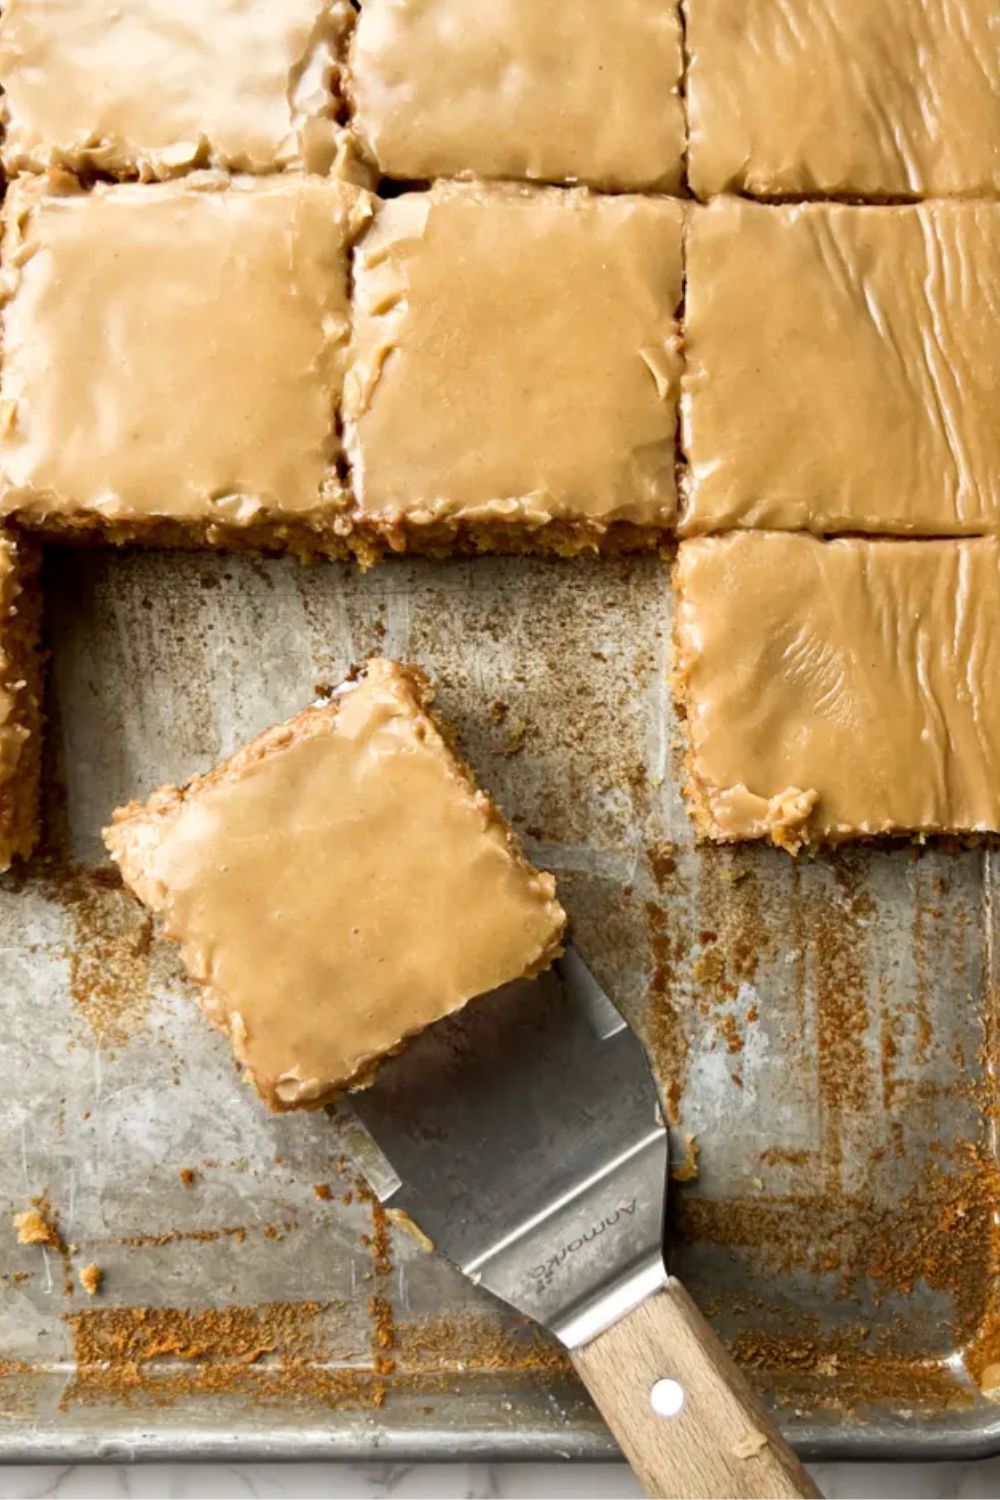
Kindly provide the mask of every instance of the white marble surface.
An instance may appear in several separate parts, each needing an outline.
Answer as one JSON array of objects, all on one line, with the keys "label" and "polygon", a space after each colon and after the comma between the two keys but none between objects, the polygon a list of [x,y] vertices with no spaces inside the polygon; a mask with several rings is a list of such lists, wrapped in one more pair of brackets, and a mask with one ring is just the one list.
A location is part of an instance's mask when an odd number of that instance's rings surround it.
[{"label": "white marble surface", "polygon": [[[629,1500],[642,1492],[624,1465],[501,1464],[497,1465],[261,1464],[169,1465],[133,1465],[0,1467],[0,1496],[5,1500],[37,1500],[50,1496],[109,1500],[113,1497],[190,1497],[194,1500],[215,1500],[220,1497],[284,1497],[293,1500],[327,1497],[332,1500],[482,1500]],[[966,1500],[1000,1497],[1000,1459],[982,1463],[902,1464],[823,1464],[811,1470],[828,1500]]]}]

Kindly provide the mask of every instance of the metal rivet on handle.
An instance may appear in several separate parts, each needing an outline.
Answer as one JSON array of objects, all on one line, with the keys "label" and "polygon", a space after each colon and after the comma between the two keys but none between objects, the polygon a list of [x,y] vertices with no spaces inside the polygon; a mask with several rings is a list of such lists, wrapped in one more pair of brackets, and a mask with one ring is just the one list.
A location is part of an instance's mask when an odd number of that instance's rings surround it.
[{"label": "metal rivet on handle", "polygon": [[650,1404],[656,1415],[664,1417],[674,1417],[679,1414],[685,1404],[685,1391],[678,1381],[668,1378],[661,1378],[655,1382],[650,1391]]}]

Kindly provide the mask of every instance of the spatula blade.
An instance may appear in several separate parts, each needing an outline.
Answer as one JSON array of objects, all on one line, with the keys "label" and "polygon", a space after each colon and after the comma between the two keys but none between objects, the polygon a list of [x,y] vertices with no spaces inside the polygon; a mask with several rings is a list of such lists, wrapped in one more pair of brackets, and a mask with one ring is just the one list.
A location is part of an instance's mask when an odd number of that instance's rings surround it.
[{"label": "spatula blade", "polygon": [[373,1087],[352,1096],[349,1107],[379,1149],[358,1152],[383,1200],[408,1213],[441,1251],[477,1282],[566,1338],[610,1299],[659,1284],[663,1277],[662,1238],[668,1145],[651,1073],[643,1049],[574,949],[569,950],[555,972],[498,990],[424,1033],[381,1068]]}]

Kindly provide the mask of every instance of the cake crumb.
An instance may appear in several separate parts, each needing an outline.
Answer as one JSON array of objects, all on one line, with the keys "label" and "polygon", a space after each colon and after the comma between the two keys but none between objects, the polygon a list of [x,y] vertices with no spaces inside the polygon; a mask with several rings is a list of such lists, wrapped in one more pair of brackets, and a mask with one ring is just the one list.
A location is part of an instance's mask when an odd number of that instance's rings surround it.
[{"label": "cake crumb", "polygon": [[700,1147],[695,1136],[691,1134],[685,1134],[684,1138],[685,1154],[683,1159],[671,1168],[670,1176],[672,1181],[679,1182],[688,1182],[696,1180],[699,1174],[698,1158],[700,1151]]},{"label": "cake crumb", "polygon": [[104,1273],[102,1268],[95,1263],[89,1263],[80,1269],[78,1274],[80,1285],[88,1296],[95,1296],[101,1289]]},{"label": "cake crumb", "polygon": [[13,1216],[18,1242],[23,1245],[42,1245],[58,1250],[62,1249],[62,1241],[57,1227],[40,1206],[34,1206]]},{"label": "cake crumb", "polygon": [[329,1184],[325,1183],[316,1183],[313,1188],[315,1197],[321,1201],[328,1202],[332,1200],[333,1195]]},{"label": "cake crumb", "polygon": [[405,1231],[427,1253],[433,1252],[435,1248],[434,1242],[412,1218],[405,1210],[390,1208],[386,1210],[386,1218],[395,1226]]},{"label": "cake crumb", "polygon": [[184,1186],[189,1188],[193,1186],[197,1178],[197,1174],[195,1170],[189,1167],[185,1167],[179,1170],[179,1177]]},{"label": "cake crumb", "polygon": [[735,1457],[746,1460],[759,1455],[767,1446],[767,1437],[759,1431],[751,1430],[734,1447],[732,1451]]}]

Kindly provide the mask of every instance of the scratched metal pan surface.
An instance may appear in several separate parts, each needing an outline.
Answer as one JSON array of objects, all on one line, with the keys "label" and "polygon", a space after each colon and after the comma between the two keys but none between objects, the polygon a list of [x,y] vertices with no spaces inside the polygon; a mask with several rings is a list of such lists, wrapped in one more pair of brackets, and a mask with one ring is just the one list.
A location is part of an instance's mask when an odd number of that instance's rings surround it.
[{"label": "scratched metal pan surface", "polygon": [[[676,1176],[671,1196],[672,1260],[805,1452],[817,1456],[991,1452],[1000,1437],[997,1193],[994,1159],[997,855],[982,848],[875,846],[797,862],[767,849],[695,850],[679,796],[679,742],[668,689],[670,606],[667,565],[652,559],[570,563],[490,559],[459,565],[395,562],[368,574],[228,556],[51,552],[44,577],[52,658],[44,855],[0,884],[2,1207],[12,1214],[43,1195],[68,1248],[19,1247],[6,1229],[0,1279],[0,1459],[148,1456],[604,1456],[613,1445],[554,1347],[466,1283],[359,1193],[334,1123],[323,1112],[271,1118],[236,1077],[225,1043],[204,1024],[175,957],[108,873],[98,832],[115,805],[203,769],[376,651],[417,661],[431,672],[469,760],[517,825],[533,858],[556,871],[578,944],[609,991],[649,1039],[671,1118]],[[88,1298],[77,1274],[89,1262],[104,1270],[102,1293]]]}]

